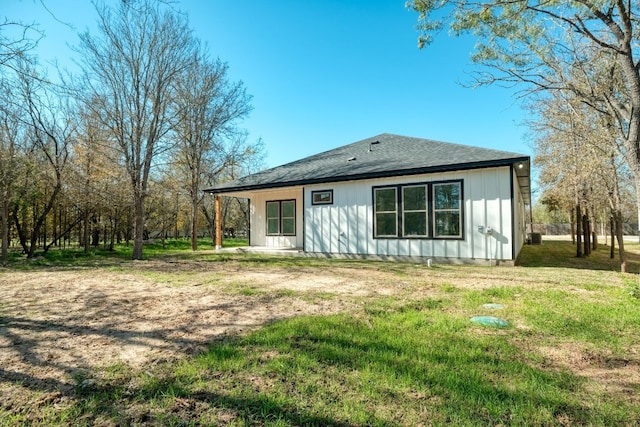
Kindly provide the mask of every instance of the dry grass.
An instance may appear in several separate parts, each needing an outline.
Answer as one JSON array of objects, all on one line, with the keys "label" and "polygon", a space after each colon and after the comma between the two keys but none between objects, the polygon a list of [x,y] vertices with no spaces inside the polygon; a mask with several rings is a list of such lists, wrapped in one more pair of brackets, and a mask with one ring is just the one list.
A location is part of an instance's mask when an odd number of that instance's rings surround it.
[{"label": "dry grass", "polygon": [[[617,417],[626,410],[632,420],[639,421],[640,387],[640,307],[628,291],[638,275],[617,273],[605,247],[588,259],[574,259],[569,242],[547,242],[541,246],[526,247],[517,267],[426,265],[382,262],[224,255],[206,251],[158,256],[142,263],[116,258],[17,264],[0,272],[0,424],[67,425],[72,418],[79,424],[157,424],[186,423],[291,425],[307,423],[343,425],[377,424],[412,425],[423,416],[432,417],[428,425],[458,419],[461,424],[493,424],[521,419],[536,405],[553,413],[541,416],[539,424],[592,423]],[[480,307],[486,302],[499,302],[506,307],[498,313],[511,323],[507,330],[492,330],[468,324],[471,315],[496,313]],[[402,366],[407,357],[424,358],[424,371],[441,370],[442,376],[430,377],[414,373],[395,386],[399,372],[385,372],[390,362]],[[455,375],[486,375],[479,389],[465,389]],[[416,346],[414,336],[442,336],[445,341],[430,350]],[[497,353],[488,366],[467,353],[484,347]],[[360,353],[374,360],[368,369],[351,350],[359,346],[369,349]],[[452,366],[443,370],[432,351],[450,355]],[[630,245],[632,271],[640,265],[638,245]],[[331,337],[333,357],[325,358],[327,338],[306,341],[312,335]],[[451,379],[461,389],[454,395],[443,394]],[[496,401],[474,402],[479,393],[490,393]],[[447,399],[458,400],[459,412],[449,413]],[[362,383],[369,376],[382,384],[372,389]],[[299,396],[314,388],[318,398],[310,401]],[[508,370],[489,368],[494,361],[508,366]],[[277,371],[287,366],[299,374]],[[292,383],[282,389],[282,379],[289,378]],[[122,400],[122,404],[107,404],[103,400]],[[241,402],[260,409],[256,412],[245,408]],[[537,378],[531,385],[526,374]],[[223,347],[208,346],[223,341]]]}]

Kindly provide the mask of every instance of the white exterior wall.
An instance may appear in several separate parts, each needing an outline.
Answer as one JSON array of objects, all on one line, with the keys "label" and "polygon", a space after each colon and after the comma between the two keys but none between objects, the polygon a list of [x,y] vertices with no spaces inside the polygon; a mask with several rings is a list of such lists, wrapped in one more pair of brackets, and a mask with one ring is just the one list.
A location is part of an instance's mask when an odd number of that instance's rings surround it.
[{"label": "white exterior wall", "polygon": [[[515,245],[518,251],[522,244],[520,232],[520,214],[512,214],[512,174],[510,166],[475,170],[451,172],[328,184],[309,185],[304,188],[304,252],[334,254],[400,256],[417,256],[421,257],[511,260],[515,259],[513,235],[518,235]],[[441,239],[373,238],[373,222],[372,189],[376,186],[444,181],[463,180],[463,239]],[[333,190],[333,205],[311,205],[311,191]],[[490,237],[477,231],[480,225],[491,226],[494,231]],[[518,209],[523,202],[514,179],[515,202]],[[513,218],[515,218],[517,233],[513,232]]]},{"label": "white exterior wall", "polygon": [[[250,246],[261,246],[285,248],[302,248],[303,244],[303,232],[304,228],[303,223],[303,194],[302,187],[294,187],[292,188],[278,189],[256,192],[251,195],[250,202],[250,222],[251,226],[250,235]],[[266,203],[269,201],[281,201],[284,200],[296,200],[296,232],[295,236],[266,236]]]}]

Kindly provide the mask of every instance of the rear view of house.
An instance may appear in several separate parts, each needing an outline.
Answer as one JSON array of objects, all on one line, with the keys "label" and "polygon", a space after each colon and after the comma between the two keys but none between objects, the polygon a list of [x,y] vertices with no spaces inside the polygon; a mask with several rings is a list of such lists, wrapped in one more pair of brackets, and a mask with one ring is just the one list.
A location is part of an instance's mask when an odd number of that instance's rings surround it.
[{"label": "rear view of house", "polygon": [[521,154],[389,134],[382,134],[229,182],[205,191],[216,195],[250,198],[250,246],[277,248],[297,248],[305,253],[352,257],[369,256],[388,258],[429,258],[451,262],[471,262],[485,260],[514,262],[525,241],[525,207],[530,205],[530,157]]}]

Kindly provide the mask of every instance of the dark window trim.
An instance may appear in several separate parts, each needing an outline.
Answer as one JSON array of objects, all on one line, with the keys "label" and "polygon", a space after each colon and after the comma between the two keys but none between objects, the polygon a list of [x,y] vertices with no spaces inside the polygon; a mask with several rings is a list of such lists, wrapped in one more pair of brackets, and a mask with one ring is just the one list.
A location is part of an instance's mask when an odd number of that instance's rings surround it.
[{"label": "dark window trim", "polygon": [[[429,238],[431,235],[429,228],[429,192],[429,185],[424,183],[418,184],[404,184],[399,186],[400,194],[400,202],[401,202],[399,211],[398,216],[399,216],[402,228],[399,234],[405,238],[418,239],[422,239]],[[424,187],[426,200],[425,201],[425,210],[424,210],[426,217],[426,234],[422,235],[405,235],[405,220],[404,197],[404,190],[407,188],[412,188],[415,187]],[[408,211],[411,212],[422,212],[421,210],[419,211]]]},{"label": "dark window trim", "polygon": [[464,195],[464,188],[462,179],[456,179],[458,180],[453,180],[435,181],[431,183],[432,192],[434,186],[438,185],[458,183],[460,188],[459,206],[458,210],[460,214],[460,236],[435,236],[435,201],[433,197],[429,200],[432,206],[433,214],[431,218],[431,222],[433,223],[433,238],[439,240],[464,240]]},{"label": "dark window trim", "polygon": [[[332,205],[333,203],[333,189],[330,189],[326,190],[317,190],[311,191],[311,197],[312,205]],[[317,202],[315,199],[315,195],[320,194],[322,193],[329,193],[330,197],[330,201],[321,201]]]},{"label": "dark window trim", "polygon": [[[269,200],[265,202],[265,236],[296,236],[297,226],[297,212],[296,199],[285,199],[281,200]],[[293,233],[282,233],[283,226],[282,203],[284,202],[293,202],[294,214],[293,218],[294,224]],[[278,203],[278,233],[269,233],[268,222],[269,219],[268,214],[268,203]]]},{"label": "dark window trim", "polygon": [[[444,180],[385,185],[377,185],[372,187],[372,197],[373,223],[372,234],[374,239],[388,240],[391,239],[424,240],[439,240],[448,241],[465,240],[465,212],[464,179],[453,179],[451,180]],[[452,183],[460,183],[460,236],[435,236],[435,228],[434,221],[435,217],[433,193],[433,186],[440,184],[449,184]],[[402,187],[408,187],[419,186],[423,185],[427,187],[427,206],[428,236],[403,236],[403,212]],[[375,189],[396,188],[396,200],[397,232],[396,236],[376,236]]]},{"label": "dark window trim", "polygon": [[[401,224],[398,213],[399,211],[399,195],[398,186],[391,185],[389,186],[376,186],[372,187],[372,196],[373,204],[372,202],[373,216],[373,234],[374,238],[389,239],[400,238],[399,232],[401,228]],[[388,188],[394,188],[396,191],[396,207],[395,212],[397,221],[396,228],[396,235],[390,235],[376,236],[377,223],[377,219],[375,205],[375,195],[376,189],[385,189]]]}]

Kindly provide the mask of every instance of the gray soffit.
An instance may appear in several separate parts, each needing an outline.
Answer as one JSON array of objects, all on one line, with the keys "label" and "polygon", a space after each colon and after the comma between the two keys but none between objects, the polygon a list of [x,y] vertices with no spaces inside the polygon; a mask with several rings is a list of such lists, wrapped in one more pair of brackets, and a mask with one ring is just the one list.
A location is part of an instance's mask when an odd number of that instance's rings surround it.
[{"label": "gray soffit", "polygon": [[269,169],[205,190],[206,192],[218,194],[313,184],[398,176],[512,165],[517,175],[517,183],[521,188],[526,204],[530,203],[530,157],[522,154],[390,134],[382,134]]}]

